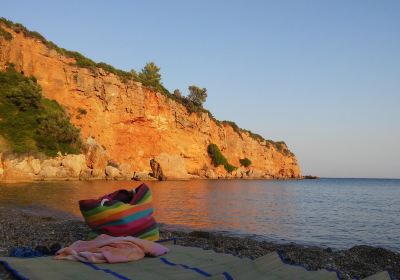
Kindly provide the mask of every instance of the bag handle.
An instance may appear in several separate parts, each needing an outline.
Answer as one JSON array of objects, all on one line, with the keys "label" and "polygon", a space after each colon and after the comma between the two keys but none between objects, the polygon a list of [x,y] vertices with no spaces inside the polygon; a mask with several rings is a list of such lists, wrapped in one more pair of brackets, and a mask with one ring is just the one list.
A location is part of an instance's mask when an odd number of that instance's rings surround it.
[{"label": "bag handle", "polygon": [[[101,206],[104,206],[104,203],[109,201],[111,200],[107,198],[103,198],[105,199],[102,199],[101,204],[100,202]],[[131,191],[133,195],[133,197],[136,193],[136,192],[135,188]]]},{"label": "bag handle", "polygon": [[108,198],[104,198],[103,200],[102,198],[101,205],[102,206],[104,206],[104,203],[110,200]]}]

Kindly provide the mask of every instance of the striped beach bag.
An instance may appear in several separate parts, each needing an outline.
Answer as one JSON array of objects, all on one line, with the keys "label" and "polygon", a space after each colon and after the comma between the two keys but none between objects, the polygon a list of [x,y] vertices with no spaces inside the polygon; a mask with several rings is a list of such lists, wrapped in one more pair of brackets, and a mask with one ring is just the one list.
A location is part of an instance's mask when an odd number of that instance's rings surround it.
[{"label": "striped beach bag", "polygon": [[122,189],[96,199],[84,200],[79,201],[80,210],[86,222],[93,231],[92,237],[101,234],[106,234],[112,236],[132,236],[156,242],[159,238],[159,228],[153,216],[152,197],[151,191],[147,185],[143,184],[131,191]]}]

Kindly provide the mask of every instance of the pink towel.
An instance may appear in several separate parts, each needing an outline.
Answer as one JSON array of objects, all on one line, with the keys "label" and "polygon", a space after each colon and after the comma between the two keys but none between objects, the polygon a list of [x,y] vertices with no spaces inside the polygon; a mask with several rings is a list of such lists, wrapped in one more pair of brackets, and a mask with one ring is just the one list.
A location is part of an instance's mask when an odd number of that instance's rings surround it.
[{"label": "pink towel", "polygon": [[155,256],[159,256],[169,252],[168,248],[154,242],[133,237],[114,237],[103,234],[90,241],[76,241],[70,246],[59,250],[54,258],[57,260],[70,260],[94,263],[116,263],[133,261],[141,259],[146,255]]}]

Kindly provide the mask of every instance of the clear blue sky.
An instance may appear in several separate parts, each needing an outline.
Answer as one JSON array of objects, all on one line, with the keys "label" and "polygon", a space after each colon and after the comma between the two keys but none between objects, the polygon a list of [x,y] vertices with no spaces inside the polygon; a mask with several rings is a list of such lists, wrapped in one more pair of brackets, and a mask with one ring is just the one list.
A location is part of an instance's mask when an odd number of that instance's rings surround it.
[{"label": "clear blue sky", "polygon": [[139,70],[147,61],[154,61],[161,67],[164,85],[171,90],[178,88],[186,92],[188,85],[195,84],[208,89],[209,95],[206,105],[218,119],[234,120],[239,126],[250,129],[272,140],[284,140],[297,156],[304,174],[339,177],[383,177],[400,178],[400,1],[375,0],[311,1],[221,1],[215,0],[203,1],[7,1],[2,3],[0,15],[21,23],[67,49],[76,50],[97,61],[103,61],[125,70],[133,68]]}]

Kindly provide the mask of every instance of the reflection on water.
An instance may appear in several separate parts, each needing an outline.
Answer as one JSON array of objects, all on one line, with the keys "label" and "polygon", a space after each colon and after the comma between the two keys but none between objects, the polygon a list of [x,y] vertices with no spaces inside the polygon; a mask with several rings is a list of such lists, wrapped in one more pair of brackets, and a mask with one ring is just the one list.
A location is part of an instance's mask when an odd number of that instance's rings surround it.
[{"label": "reflection on water", "polygon": [[[236,234],[252,234],[260,238],[282,241],[291,241],[337,247],[346,247],[358,244],[366,244],[383,246],[400,250],[400,241],[397,236],[400,229],[400,180],[340,179],[322,179],[320,180],[288,181],[242,181],[238,180],[218,181],[199,180],[189,181],[148,182],[154,194],[155,213],[157,220],[164,224],[191,229],[198,229],[226,231]],[[43,206],[58,211],[66,211],[80,220],[80,214],[77,201],[81,199],[94,198],[121,188],[131,189],[137,186],[139,182],[90,181],[88,182],[67,182],[8,184],[0,184],[0,205],[12,205],[27,208],[33,211],[43,211]]]}]

